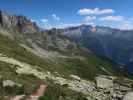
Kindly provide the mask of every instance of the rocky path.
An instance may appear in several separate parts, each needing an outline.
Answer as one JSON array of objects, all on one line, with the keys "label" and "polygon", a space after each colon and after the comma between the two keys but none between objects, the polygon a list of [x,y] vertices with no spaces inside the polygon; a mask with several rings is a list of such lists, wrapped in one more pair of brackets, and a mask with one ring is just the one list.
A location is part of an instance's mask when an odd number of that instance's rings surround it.
[{"label": "rocky path", "polygon": [[[48,86],[43,84],[41,85],[40,86],[36,91],[37,92],[33,93],[29,96],[28,96],[26,100],[39,100],[39,98],[43,96],[46,90],[47,87]],[[20,100],[24,98],[26,96],[24,95],[18,95],[16,96],[11,98],[10,100]]]},{"label": "rocky path", "polygon": [[13,97],[9,100],[19,100],[23,99],[25,95],[19,95],[17,96]]},{"label": "rocky path", "polygon": [[40,86],[35,93],[31,94],[29,98],[29,99],[26,100],[39,100],[39,98],[43,96],[46,90],[47,87],[48,86],[43,84],[41,85]]}]

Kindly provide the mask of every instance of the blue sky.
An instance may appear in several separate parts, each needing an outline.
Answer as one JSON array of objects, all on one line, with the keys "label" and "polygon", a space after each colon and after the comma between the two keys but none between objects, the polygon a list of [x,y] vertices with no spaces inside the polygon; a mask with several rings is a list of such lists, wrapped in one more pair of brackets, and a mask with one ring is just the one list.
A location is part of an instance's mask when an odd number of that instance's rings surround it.
[{"label": "blue sky", "polygon": [[74,26],[82,24],[89,24],[94,25],[107,26],[124,29],[133,29],[133,25],[132,27],[133,21],[133,10],[132,3],[133,5],[133,0],[1,0],[0,3],[0,9],[8,12],[12,14],[19,14],[24,15],[31,19],[33,20],[31,21],[36,21],[39,26],[43,28],[60,27]]}]

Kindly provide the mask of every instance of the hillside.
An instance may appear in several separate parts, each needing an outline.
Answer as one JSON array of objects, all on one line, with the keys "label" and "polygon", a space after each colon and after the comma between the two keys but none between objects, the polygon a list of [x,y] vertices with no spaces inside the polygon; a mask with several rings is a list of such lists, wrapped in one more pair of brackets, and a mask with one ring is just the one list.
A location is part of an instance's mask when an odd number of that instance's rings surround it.
[{"label": "hillside", "polygon": [[133,37],[133,30],[124,30],[116,29],[108,27],[97,26],[93,27],[89,25],[82,25],[80,26],[67,28],[65,29],[59,29],[59,34],[63,34],[68,37],[70,38],[79,44],[86,47],[90,50],[97,55],[106,57],[117,63],[122,65],[122,66],[126,68],[123,70],[127,70],[131,75],[132,73],[132,69],[127,65],[131,65],[132,63],[133,54],[132,56],[133,45],[132,47],[133,43],[132,39]]},{"label": "hillside", "polygon": [[[97,100],[106,100],[110,97],[105,93],[102,97],[104,90],[112,88],[114,80],[115,85],[121,86],[125,88],[124,92],[121,92],[123,88],[118,89],[118,90],[122,96],[119,98],[122,98],[126,93],[132,89],[132,80],[124,78],[122,74],[116,69],[118,65],[109,60],[105,58],[101,58],[92,53],[92,51],[87,49],[84,47],[74,42],[69,38],[64,35],[60,34],[54,29],[46,31],[41,31],[37,25],[29,20],[23,16],[18,16],[10,15],[6,13],[1,11],[0,14],[0,86],[1,90],[0,100],[10,100],[10,98],[18,96],[20,97],[22,96],[24,100],[29,100],[26,98],[31,98],[31,96],[37,95],[36,90],[40,87],[43,92],[41,93],[39,97],[41,96],[40,100],[90,100],[94,100],[97,98],[105,98]],[[105,84],[109,82],[106,87],[99,85],[94,82],[99,80],[100,77],[100,82],[105,80]],[[124,84],[120,84],[121,80]],[[98,89],[102,87],[102,90]],[[114,89],[118,88],[115,86]],[[117,96],[117,91],[115,91]],[[44,93],[44,96],[41,95]],[[109,95],[112,95],[111,92]],[[34,99],[29,99],[32,100]]]},{"label": "hillside", "polygon": [[[46,32],[40,31],[38,27],[33,23],[25,17],[21,16],[11,16],[3,12],[1,12],[1,19],[2,20],[1,26],[1,30],[2,30],[1,34],[6,36],[2,36],[1,37],[1,51],[6,55],[10,57],[14,57],[16,59],[20,60],[20,61],[28,63],[32,65],[39,65],[37,66],[47,65],[43,68],[45,68],[52,71],[60,71],[60,75],[61,73],[65,74],[64,72],[68,73],[72,73],[76,74],[76,73],[80,74],[85,77],[87,75],[82,75],[81,71],[85,69],[86,73],[87,74],[91,74],[87,76],[94,76],[101,73],[108,74],[99,67],[108,68],[110,73],[113,72],[113,66],[112,62],[109,61],[104,59],[103,60],[97,57],[90,51],[85,48],[78,45],[65,36],[63,35],[57,34],[59,33],[54,31],[57,29],[53,29]],[[7,37],[5,31],[7,31],[9,35]],[[13,28],[8,28],[7,24],[8,25]],[[16,18],[15,22],[14,20],[12,22],[12,19],[15,19]],[[29,31],[23,31],[24,29]],[[9,22],[10,23],[12,24],[10,26]],[[5,22],[4,20],[5,18],[6,20]],[[5,17],[10,18],[8,19]],[[85,74],[84,70],[83,73]],[[14,23],[17,22],[19,23]],[[11,31],[14,30],[16,31]],[[55,66],[57,67],[52,67]],[[84,67],[86,68],[81,68]]]}]

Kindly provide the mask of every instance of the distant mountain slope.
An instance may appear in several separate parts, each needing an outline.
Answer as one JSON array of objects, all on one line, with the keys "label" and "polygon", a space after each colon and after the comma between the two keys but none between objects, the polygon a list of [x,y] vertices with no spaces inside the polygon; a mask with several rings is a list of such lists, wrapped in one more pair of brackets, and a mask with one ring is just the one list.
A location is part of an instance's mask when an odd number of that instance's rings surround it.
[{"label": "distant mountain slope", "polygon": [[69,37],[73,40],[81,45],[86,47],[92,51],[96,54],[100,56],[104,56],[122,65],[128,65],[128,63],[132,62],[133,56],[133,37],[133,30],[129,30],[129,31],[110,28],[108,27],[100,27],[98,26],[94,27],[87,25],[80,25],[82,26],[68,28],[64,29],[62,29],[58,30],[60,34],[63,34]]}]

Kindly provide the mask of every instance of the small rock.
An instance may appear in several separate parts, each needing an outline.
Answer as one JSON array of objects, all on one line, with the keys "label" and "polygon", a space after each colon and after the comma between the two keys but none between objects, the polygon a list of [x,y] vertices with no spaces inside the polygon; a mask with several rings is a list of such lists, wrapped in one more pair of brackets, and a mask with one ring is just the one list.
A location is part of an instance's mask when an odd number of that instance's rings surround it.
[{"label": "small rock", "polygon": [[17,86],[21,87],[21,84],[18,84],[11,80],[7,80],[3,81],[3,87],[7,87],[8,86],[12,87],[16,85]]},{"label": "small rock", "polygon": [[80,77],[75,75],[70,75],[70,77],[76,80],[80,80]]},{"label": "small rock", "polygon": [[15,86],[16,83],[10,80],[7,80],[3,81],[3,87],[10,86],[11,87]]}]

